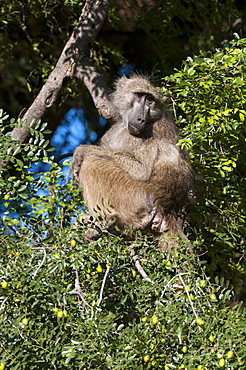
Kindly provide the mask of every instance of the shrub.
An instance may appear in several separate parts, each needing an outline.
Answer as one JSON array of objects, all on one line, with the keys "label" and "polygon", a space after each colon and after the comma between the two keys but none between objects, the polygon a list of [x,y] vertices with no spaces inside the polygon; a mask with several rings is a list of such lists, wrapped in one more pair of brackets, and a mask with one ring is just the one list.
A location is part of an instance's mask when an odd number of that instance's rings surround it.
[{"label": "shrub", "polygon": [[[245,84],[242,78],[245,56],[245,40],[238,40],[229,47],[210,56],[202,55],[186,61],[183,69],[166,80],[166,90],[189,116],[190,124],[182,128],[183,134],[180,145],[190,148],[192,161],[197,173],[197,204],[191,209],[189,230],[196,254],[187,253],[187,245],[181,243],[174,253],[163,253],[157,249],[151,236],[138,233],[131,243],[102,231],[97,241],[87,241],[86,231],[94,225],[92,220],[80,219],[75,225],[71,222],[81,214],[79,194],[58,166],[47,155],[46,148],[48,144],[44,139],[45,125],[38,122],[32,130],[29,143],[21,144],[12,141],[8,133],[7,117],[2,115],[1,142],[0,150],[3,160],[9,160],[12,165],[2,170],[0,182],[2,219],[0,233],[0,369],[117,369],[243,369],[246,362],[245,320],[246,312],[239,303],[231,308],[228,303],[235,293],[228,282],[211,274],[219,264],[227,272],[230,266],[235,281],[237,271],[243,271],[242,258],[244,207],[243,198],[245,190],[241,165],[244,155],[243,149]],[[40,160],[44,161],[48,167],[46,172],[34,174],[30,166]],[[130,253],[134,250],[148,278],[143,279]],[[204,250],[208,252],[210,259],[199,255]],[[11,120],[10,126],[17,125]]]},{"label": "shrub", "polygon": [[[213,53],[205,53],[186,60],[182,69],[165,79],[165,92],[171,95],[173,100],[185,113],[186,117],[179,116],[179,122],[182,128],[182,137],[180,145],[189,149],[192,163],[196,174],[196,191],[197,201],[190,211],[190,231],[196,245],[208,253],[210,262],[209,271],[212,275],[222,271],[225,276],[233,277],[234,284],[239,283],[245,271],[245,236],[246,232],[245,221],[246,216],[245,199],[246,194],[245,175],[246,148],[245,143],[245,122],[246,112],[245,108],[246,92],[245,74],[246,70],[246,39],[239,39],[226,45]],[[187,117],[190,124],[186,124]]]}]

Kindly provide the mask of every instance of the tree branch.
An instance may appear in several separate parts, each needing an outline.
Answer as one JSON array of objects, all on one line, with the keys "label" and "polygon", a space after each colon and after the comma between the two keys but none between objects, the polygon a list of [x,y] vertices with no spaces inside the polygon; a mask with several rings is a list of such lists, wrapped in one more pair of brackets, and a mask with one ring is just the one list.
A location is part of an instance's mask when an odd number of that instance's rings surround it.
[{"label": "tree branch", "polygon": [[53,70],[36,98],[21,120],[26,122],[26,128],[17,127],[12,130],[12,138],[17,139],[22,143],[29,137],[29,129],[33,121],[41,119],[44,114],[52,105],[56,100],[62,88],[64,79],[76,77],[82,80],[90,92],[97,108],[105,118],[109,118],[115,115],[113,107],[108,100],[108,87],[101,73],[96,68],[86,55],[89,44],[93,43],[105,20],[107,13],[110,0],[87,0],[80,17],[78,23],[75,27],[71,36],[64,48],[54,70]]},{"label": "tree branch", "polygon": [[136,253],[134,248],[132,247],[130,247],[130,256],[133,260],[135,262],[135,266],[138,271],[144,280],[149,282],[153,284],[154,283],[148,276],[141,265],[139,259],[138,255]]}]

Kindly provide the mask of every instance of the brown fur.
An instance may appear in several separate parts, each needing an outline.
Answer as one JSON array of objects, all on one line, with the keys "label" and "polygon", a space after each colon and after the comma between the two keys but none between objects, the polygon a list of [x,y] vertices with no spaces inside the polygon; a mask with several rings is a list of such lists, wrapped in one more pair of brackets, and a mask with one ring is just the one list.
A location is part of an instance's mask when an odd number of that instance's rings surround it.
[{"label": "brown fur", "polygon": [[152,230],[158,234],[165,231],[165,237],[183,236],[182,228],[178,220],[178,215],[186,202],[188,193],[192,186],[192,172],[187,153],[183,151],[176,145],[178,138],[177,129],[172,117],[167,113],[162,101],[162,96],[158,89],[152,85],[147,78],[134,75],[130,78],[122,77],[116,85],[116,89],[112,96],[112,101],[118,110],[121,117],[102,138],[100,146],[82,145],[76,148],[73,158],[72,171],[74,181],[78,186],[83,188],[83,194],[90,213],[94,215],[101,214],[108,220],[113,220],[121,228],[128,224],[132,225],[134,229]]}]

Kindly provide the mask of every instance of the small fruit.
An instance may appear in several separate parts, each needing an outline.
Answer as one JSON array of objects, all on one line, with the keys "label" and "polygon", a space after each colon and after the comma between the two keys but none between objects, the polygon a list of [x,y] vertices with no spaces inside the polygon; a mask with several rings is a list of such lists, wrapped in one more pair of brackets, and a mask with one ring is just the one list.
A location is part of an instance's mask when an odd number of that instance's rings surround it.
[{"label": "small fruit", "polygon": [[227,359],[231,359],[232,358],[234,354],[232,350],[228,351],[226,355]]},{"label": "small fruit", "polygon": [[155,316],[152,316],[151,320],[152,324],[157,324],[158,323],[158,319],[157,316],[153,315]]},{"label": "small fruit", "polygon": [[188,285],[185,286],[185,291],[188,292],[191,290],[191,287]]},{"label": "small fruit", "polygon": [[135,278],[137,274],[136,270],[132,270],[132,274],[133,278]]},{"label": "small fruit", "polygon": [[141,321],[145,323],[147,321],[147,317],[143,317],[142,316]]},{"label": "small fruit", "polygon": [[144,356],[143,360],[145,361],[143,362],[148,362],[150,360],[150,356],[149,355],[145,355],[147,356]]},{"label": "small fruit", "polygon": [[200,325],[204,325],[205,324],[204,320],[203,320],[199,318],[197,318],[196,321],[197,324]]},{"label": "small fruit", "polygon": [[204,288],[205,287],[207,283],[206,280],[200,280],[199,285],[200,287]]},{"label": "small fruit", "polygon": [[0,363],[0,370],[4,370],[5,368],[5,364],[1,362]]},{"label": "small fruit", "polygon": [[6,289],[8,285],[8,282],[4,280],[5,281],[2,281],[1,285],[3,289]]},{"label": "small fruit", "polygon": [[101,273],[103,270],[101,265],[99,263],[96,269],[98,273]]},{"label": "small fruit", "polygon": [[64,314],[64,312],[60,310],[58,311],[57,312],[57,316],[58,318],[62,318]]},{"label": "small fruit", "polygon": [[172,264],[170,260],[168,258],[166,261],[166,266],[172,266]]},{"label": "small fruit", "polygon": [[25,327],[28,323],[28,319],[27,318],[23,318],[21,321],[23,325],[24,323]]},{"label": "small fruit", "polygon": [[183,353],[187,353],[188,348],[186,347],[188,346],[183,346],[182,351]]},{"label": "small fruit", "polygon": [[213,343],[215,339],[214,335],[210,335],[209,338],[208,338],[211,343]]},{"label": "small fruit", "polygon": [[204,367],[202,365],[198,365],[197,368],[197,370],[204,370]]},{"label": "small fruit", "polygon": [[5,194],[4,196],[4,200],[6,200],[6,201],[10,199],[10,194]]},{"label": "small fruit", "polygon": [[216,295],[214,294],[210,294],[210,298],[212,301],[216,301],[217,299]]},{"label": "small fruit", "polygon": [[222,358],[220,359],[218,365],[219,363],[219,367],[224,367],[225,366],[225,362],[224,358]]},{"label": "small fruit", "polygon": [[72,239],[70,242],[71,247],[75,247],[76,245],[76,240]]}]

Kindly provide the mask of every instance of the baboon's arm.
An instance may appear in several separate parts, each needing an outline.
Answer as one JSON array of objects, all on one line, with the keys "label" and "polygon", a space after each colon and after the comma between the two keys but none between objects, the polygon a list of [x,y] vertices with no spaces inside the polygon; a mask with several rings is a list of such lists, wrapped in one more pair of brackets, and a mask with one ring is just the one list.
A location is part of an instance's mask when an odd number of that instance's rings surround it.
[{"label": "baboon's arm", "polygon": [[[131,177],[136,180],[143,181],[148,181],[151,175],[156,157],[156,148],[152,148],[143,153],[144,157],[145,158],[141,158],[141,155],[133,155],[129,153],[125,152],[120,152],[116,150],[90,145],[81,145],[76,148],[74,155],[71,169],[73,180],[75,185],[79,185],[79,173],[81,165],[83,161],[86,156],[95,155],[102,158],[106,159],[111,162],[115,162],[119,167],[128,172]],[[146,162],[146,158],[148,159]]]}]

